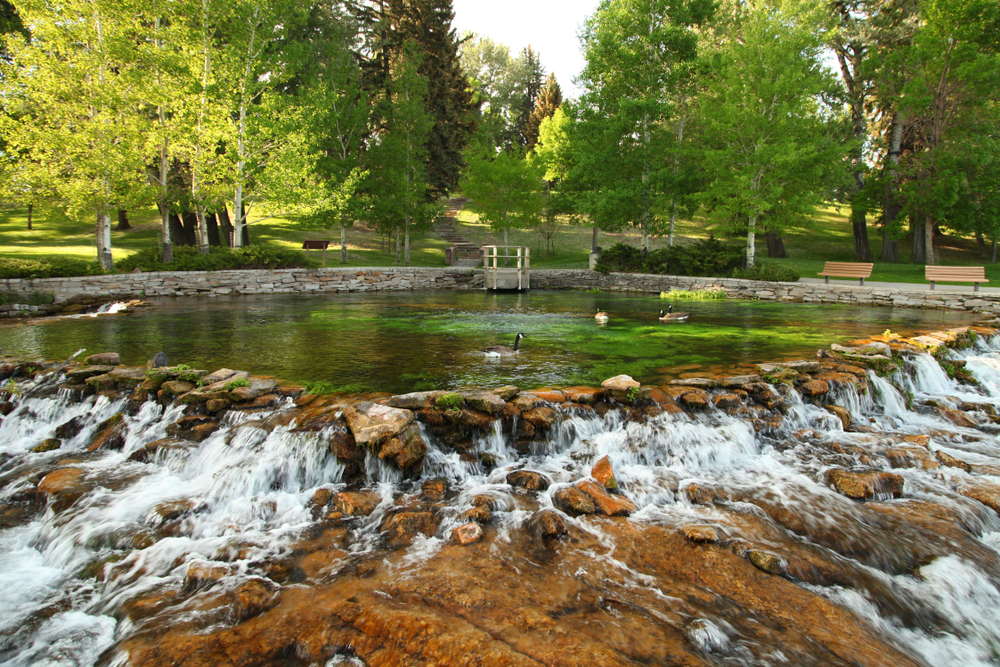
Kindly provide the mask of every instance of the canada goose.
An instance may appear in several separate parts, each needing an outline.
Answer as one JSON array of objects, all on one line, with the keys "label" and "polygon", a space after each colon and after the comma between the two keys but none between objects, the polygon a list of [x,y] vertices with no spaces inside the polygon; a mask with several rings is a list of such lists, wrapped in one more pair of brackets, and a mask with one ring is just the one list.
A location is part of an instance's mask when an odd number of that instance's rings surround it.
[{"label": "canada goose", "polygon": [[662,321],[683,321],[689,318],[689,313],[672,313],[672,305],[669,305],[665,314],[663,310],[659,310],[659,319]]},{"label": "canada goose", "polygon": [[595,320],[599,323],[603,323],[607,322],[609,318],[607,312],[603,311],[598,308],[598,310],[595,316]]},{"label": "canada goose", "polygon": [[497,357],[504,356],[512,356],[517,354],[519,343],[521,338],[526,337],[526,335],[522,333],[518,333],[515,338],[514,348],[502,345],[496,345],[487,347],[484,351],[487,356]]}]

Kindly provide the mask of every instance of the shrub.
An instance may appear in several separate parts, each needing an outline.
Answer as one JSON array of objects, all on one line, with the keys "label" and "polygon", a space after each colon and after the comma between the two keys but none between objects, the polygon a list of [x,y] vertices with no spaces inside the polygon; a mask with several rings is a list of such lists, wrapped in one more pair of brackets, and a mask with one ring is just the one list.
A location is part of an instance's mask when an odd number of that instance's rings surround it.
[{"label": "shrub", "polygon": [[50,292],[34,291],[28,294],[24,294],[11,291],[0,291],[0,305],[13,304],[26,304],[39,306],[44,305],[51,305],[54,301],[54,294]]},{"label": "shrub", "polygon": [[792,269],[781,266],[773,262],[763,261],[758,263],[752,269],[741,269],[734,272],[733,276],[737,278],[755,280],[777,282],[797,282],[801,276]]},{"label": "shrub", "polygon": [[640,249],[620,242],[603,253],[595,268],[601,273],[618,272],[633,272],[690,276],[728,276],[745,263],[742,245],[727,244],[713,238],[696,241],[693,245],[667,247],[643,255]]},{"label": "shrub", "polygon": [[245,387],[250,387],[251,383],[249,379],[242,377],[230,381],[225,384],[224,387],[226,391],[231,391],[236,388]]},{"label": "shrub", "polygon": [[318,266],[318,262],[307,258],[303,251],[265,243],[238,248],[212,247],[208,254],[200,254],[195,246],[174,246],[174,260],[169,263],[162,263],[159,249],[155,247],[145,248],[118,262],[116,268],[122,272],[129,272],[138,268],[143,271],[214,271],[230,269],[256,269],[309,268]]},{"label": "shrub", "polygon": [[73,277],[78,276],[101,275],[101,270],[96,261],[90,261],[67,258],[27,259],[0,257],[0,279],[26,279],[56,277]]}]

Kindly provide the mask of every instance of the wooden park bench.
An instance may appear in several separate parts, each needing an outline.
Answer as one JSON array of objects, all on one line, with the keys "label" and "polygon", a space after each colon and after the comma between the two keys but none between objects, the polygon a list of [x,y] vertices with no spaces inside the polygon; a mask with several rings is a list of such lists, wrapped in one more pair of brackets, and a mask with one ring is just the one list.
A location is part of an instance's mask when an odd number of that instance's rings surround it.
[{"label": "wooden park bench", "polygon": [[934,290],[936,282],[942,281],[949,282],[970,282],[974,283],[974,291],[979,292],[979,283],[985,283],[989,282],[985,277],[985,267],[981,266],[967,266],[963,267],[949,266],[926,266],[925,271],[925,276],[926,280],[930,281],[930,289]]},{"label": "wooden park bench", "polygon": [[865,279],[870,277],[873,269],[873,263],[833,262],[825,262],[824,269],[817,275],[825,277],[825,282],[829,283],[830,277],[857,278],[860,280],[860,285],[864,285]]}]

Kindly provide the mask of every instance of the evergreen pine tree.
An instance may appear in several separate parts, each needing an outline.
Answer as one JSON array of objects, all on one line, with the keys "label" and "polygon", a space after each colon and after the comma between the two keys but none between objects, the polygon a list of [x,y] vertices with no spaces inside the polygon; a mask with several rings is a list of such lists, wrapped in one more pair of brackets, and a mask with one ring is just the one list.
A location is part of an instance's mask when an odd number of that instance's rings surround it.
[{"label": "evergreen pine tree", "polygon": [[539,95],[534,108],[530,116],[526,133],[527,142],[526,146],[528,151],[533,150],[538,141],[539,135],[539,128],[543,120],[553,116],[555,112],[560,106],[562,102],[561,88],[557,82],[554,73],[550,73]]},{"label": "evergreen pine tree", "polygon": [[[530,148],[529,141],[532,115],[543,86],[544,76],[539,56],[529,45],[523,49],[519,59],[521,70],[520,75],[521,99],[513,106],[514,121],[513,125],[514,143],[526,151]],[[537,126],[535,126],[535,137],[531,145],[537,140]]]}]

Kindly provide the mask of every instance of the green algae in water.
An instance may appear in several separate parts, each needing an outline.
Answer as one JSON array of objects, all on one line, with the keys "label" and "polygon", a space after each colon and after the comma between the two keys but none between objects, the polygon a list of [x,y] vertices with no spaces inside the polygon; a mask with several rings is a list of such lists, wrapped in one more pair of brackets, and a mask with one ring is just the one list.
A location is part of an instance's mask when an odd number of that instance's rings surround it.
[{"label": "green algae in water", "polygon": [[[608,377],[625,373],[645,383],[660,383],[672,378],[729,369],[738,364],[793,358],[811,358],[819,348],[891,329],[902,334],[966,325],[976,318],[968,313],[750,301],[688,300],[674,308],[692,314],[687,322],[659,322],[657,312],[672,302],[658,295],[539,291],[523,293],[486,293],[478,291],[438,291],[320,295],[281,295],[152,300],[154,308],[140,313],[52,321],[29,325],[0,326],[0,345],[7,353],[51,359],[65,358],[83,346],[90,352],[118,351],[125,363],[141,365],[162,349],[172,362],[182,362],[193,368],[234,368],[302,383],[324,392],[402,392],[463,387],[596,385]],[[486,346],[498,344],[512,346],[517,332],[527,333],[515,358],[488,359],[481,352]],[[593,315],[599,306],[610,314],[609,323],[596,324]]]}]

